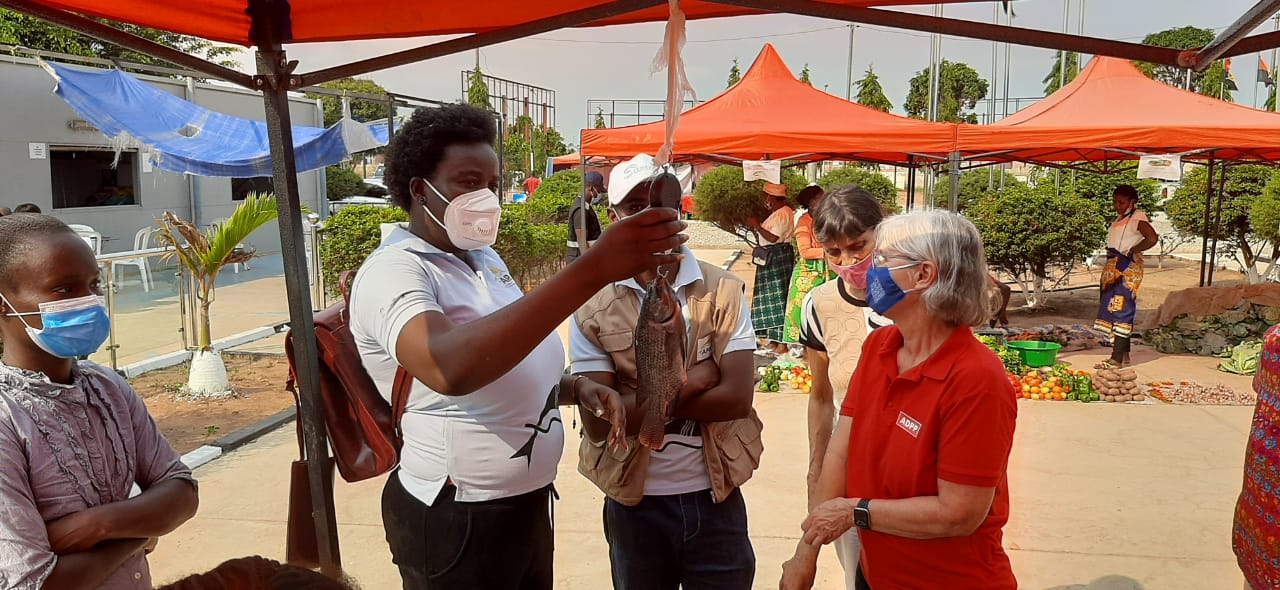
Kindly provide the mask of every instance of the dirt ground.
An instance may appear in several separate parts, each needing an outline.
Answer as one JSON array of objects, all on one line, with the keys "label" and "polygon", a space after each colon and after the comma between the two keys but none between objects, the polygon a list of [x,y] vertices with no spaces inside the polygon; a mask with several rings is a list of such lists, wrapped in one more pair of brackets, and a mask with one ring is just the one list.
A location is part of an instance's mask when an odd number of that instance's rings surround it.
[{"label": "dirt ground", "polygon": [[186,364],[151,372],[130,381],[144,401],[166,437],[180,454],[188,452],[292,406],[293,397],[284,387],[288,372],[288,363],[284,357],[265,356],[224,353],[224,359],[235,396],[219,400],[195,401],[179,398],[177,394],[186,381],[188,368]]},{"label": "dirt ground", "polygon": [[[1080,268],[1070,276],[1068,282],[1064,286],[1073,290],[1049,294],[1047,298],[1048,309],[1029,310],[1022,307],[1025,301],[1017,285],[1012,283],[1014,291],[1011,299],[1008,313],[1011,324],[1026,327],[1050,324],[1067,325],[1091,325],[1096,317],[1099,301],[1099,293],[1096,285],[1100,279],[1100,269],[1091,269]],[[1142,325],[1146,316],[1154,312],[1164,301],[1170,293],[1199,286],[1199,262],[1166,258],[1161,269],[1154,256],[1147,259],[1145,274],[1138,297],[1138,326]],[[1241,284],[1245,278],[1238,272],[1220,269],[1216,269],[1214,275],[1214,286],[1231,286]]]}]

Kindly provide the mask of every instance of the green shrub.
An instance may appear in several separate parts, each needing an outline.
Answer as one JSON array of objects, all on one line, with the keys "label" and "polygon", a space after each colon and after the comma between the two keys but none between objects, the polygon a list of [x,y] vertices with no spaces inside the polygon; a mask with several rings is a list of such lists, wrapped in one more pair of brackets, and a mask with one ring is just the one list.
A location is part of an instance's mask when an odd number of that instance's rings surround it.
[{"label": "green shrub", "polygon": [[898,203],[898,192],[892,180],[877,172],[851,165],[847,165],[840,168],[836,168],[819,179],[818,184],[825,190],[830,190],[836,187],[850,184],[861,187],[874,195],[888,213],[894,214],[902,211]]},{"label": "green shrub", "polygon": [[[740,234],[748,228],[748,220],[752,218],[763,220],[769,213],[765,204],[764,181],[744,181],[741,167],[721,166],[706,173],[698,183],[693,195],[698,219],[710,222],[725,231]],[[783,180],[786,185],[794,207],[794,198],[808,183],[800,173],[790,168],[783,170]]]},{"label": "green shrub", "polygon": [[1044,304],[1042,295],[1045,282],[1066,272],[1106,242],[1107,224],[1091,199],[1071,193],[1057,194],[1052,184],[1036,186],[1007,186],[1003,192],[990,193],[980,198],[964,212],[972,220],[983,240],[988,264],[993,268],[1011,275],[1023,285],[1025,293],[1033,293],[1033,299],[1028,302],[1035,308]]},{"label": "green shrub", "polygon": [[583,176],[579,170],[565,170],[554,174],[542,183],[536,192],[520,205],[525,208],[523,212],[531,223],[540,224],[558,223],[567,225],[568,215],[582,188]]},{"label": "green shrub", "polygon": [[362,178],[354,172],[338,166],[328,166],[326,170],[326,193],[328,200],[337,200],[356,195],[364,195],[367,189]]},{"label": "green shrub", "polygon": [[338,276],[345,271],[358,269],[364,261],[380,244],[381,236],[380,225],[385,223],[408,222],[408,213],[397,207],[382,207],[367,205],[351,205],[343,208],[325,224],[320,251],[323,277],[327,293],[337,297]]},{"label": "green shrub", "polygon": [[535,287],[563,266],[569,229],[565,223],[531,223],[530,214],[534,211],[525,204],[503,204],[503,215],[494,249],[502,257],[513,277],[526,291]]},{"label": "green shrub", "polygon": [[[960,178],[959,193],[959,210],[963,212],[970,207],[979,199],[989,193],[1000,190],[1000,173],[1005,175],[1005,189],[1018,188],[1024,188],[1026,184],[1011,173],[991,168],[982,168],[963,172]],[[950,208],[950,186],[949,177],[944,175],[939,177],[934,189],[932,206],[939,208]],[[988,191],[989,186],[993,187],[993,191]]]}]

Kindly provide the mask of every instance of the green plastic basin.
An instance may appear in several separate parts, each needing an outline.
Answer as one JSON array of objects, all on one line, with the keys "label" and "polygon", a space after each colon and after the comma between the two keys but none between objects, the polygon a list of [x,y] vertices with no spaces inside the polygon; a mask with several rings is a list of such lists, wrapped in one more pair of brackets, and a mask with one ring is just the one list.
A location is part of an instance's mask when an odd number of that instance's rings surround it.
[{"label": "green plastic basin", "polygon": [[1056,362],[1056,355],[1062,347],[1059,343],[1037,341],[1011,341],[1006,343],[1007,347],[1018,351],[1022,361],[1025,365],[1035,368],[1053,366]]}]

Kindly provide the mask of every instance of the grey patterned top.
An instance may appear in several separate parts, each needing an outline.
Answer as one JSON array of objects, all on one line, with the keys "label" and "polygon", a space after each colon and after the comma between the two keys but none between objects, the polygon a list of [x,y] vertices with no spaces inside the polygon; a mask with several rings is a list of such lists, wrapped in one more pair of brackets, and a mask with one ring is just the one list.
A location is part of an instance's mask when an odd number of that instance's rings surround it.
[{"label": "grey patterned top", "polygon": [[[79,362],[73,370],[72,385],[53,384],[45,375],[0,365],[0,589],[38,590],[55,566],[57,556],[51,549],[44,523],[91,507],[126,500],[135,481],[142,490],[172,478],[195,482],[189,469],[158,429],[142,401],[126,381],[111,370],[89,362]],[[152,587],[146,558],[140,555],[129,560],[99,588],[108,590],[147,589]]]}]

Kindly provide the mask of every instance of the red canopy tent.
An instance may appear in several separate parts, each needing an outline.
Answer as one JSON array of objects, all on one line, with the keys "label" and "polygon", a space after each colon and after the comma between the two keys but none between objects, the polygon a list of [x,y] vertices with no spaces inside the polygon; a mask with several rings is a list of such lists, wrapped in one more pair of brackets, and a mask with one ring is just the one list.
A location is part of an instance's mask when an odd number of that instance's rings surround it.
[{"label": "red canopy tent", "polygon": [[[280,211],[280,227],[300,392],[300,422],[305,442],[320,561],[329,570],[341,568],[333,501],[324,416],[318,385],[319,374],[288,105],[287,91],[333,80],[420,61],[567,27],[667,19],[666,0],[566,0],[555,2],[530,2],[523,0],[479,0],[464,5],[437,1],[413,2],[370,2],[326,0],[209,0],[181,3],[157,0],[0,0],[1,6],[228,81],[263,92],[266,122],[273,155],[273,173]],[[1280,7],[1280,0],[1262,0],[1202,50],[1186,52],[1123,42],[868,8],[873,6],[919,4],[922,0],[670,0],[672,6],[681,6],[690,18],[783,12],[1094,54],[1114,55],[1161,64],[1190,66],[1203,71],[1213,60],[1280,46],[1280,32],[1243,38]],[[298,63],[289,61],[283,47],[286,43],[457,34],[471,35],[432,43],[413,49],[307,73],[295,73]],[[128,33],[94,19],[95,17],[248,46],[257,46],[255,77],[223,67]],[[940,4],[965,0],[932,0]]]},{"label": "red canopy tent", "polygon": [[[675,134],[674,159],[679,160],[705,160],[736,163],[746,160],[780,159],[792,161],[859,160],[899,164],[917,163],[923,160],[945,160],[955,149],[955,125],[912,119],[886,113],[838,97],[799,81],[771,44],[767,44],[739,82],[717,96],[683,113]],[[656,154],[665,139],[665,121],[608,129],[583,129],[580,151],[587,157],[629,157],[639,153]]]},{"label": "red canopy tent", "polygon": [[1280,115],[1197,94],[1148,78],[1127,60],[1099,56],[1072,82],[1045,99],[992,125],[959,125],[958,144],[969,159],[988,161],[1021,161],[1051,165],[1064,162],[1100,162],[1135,159],[1145,154],[1182,154],[1184,158],[1271,162],[1280,159]]}]

